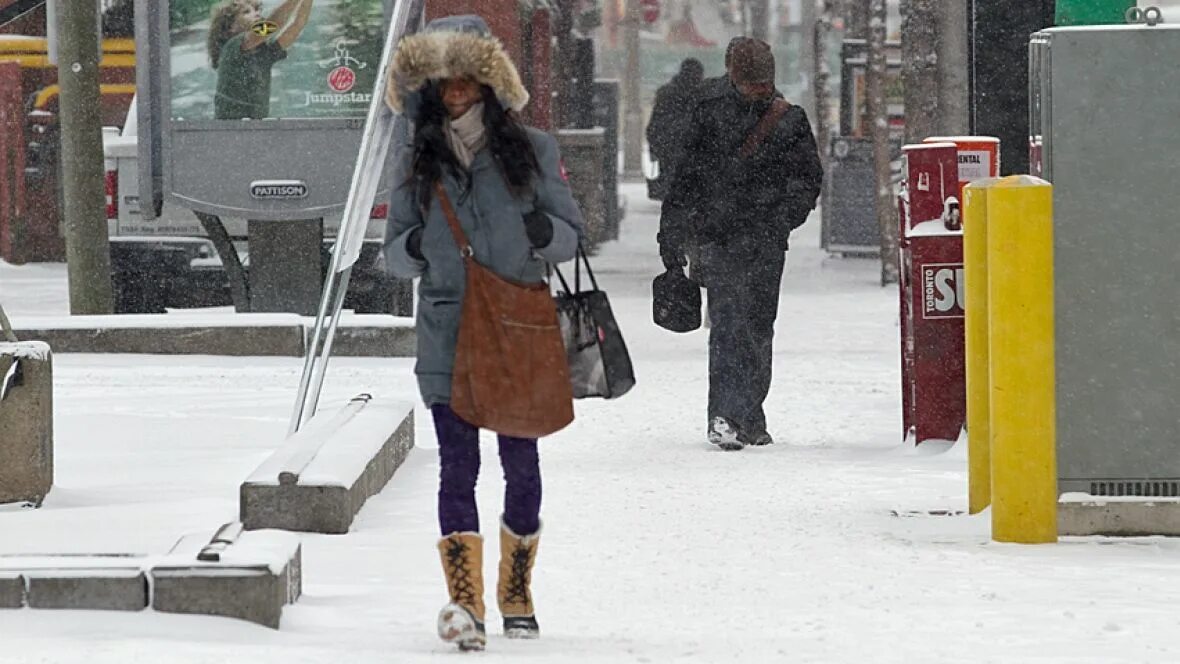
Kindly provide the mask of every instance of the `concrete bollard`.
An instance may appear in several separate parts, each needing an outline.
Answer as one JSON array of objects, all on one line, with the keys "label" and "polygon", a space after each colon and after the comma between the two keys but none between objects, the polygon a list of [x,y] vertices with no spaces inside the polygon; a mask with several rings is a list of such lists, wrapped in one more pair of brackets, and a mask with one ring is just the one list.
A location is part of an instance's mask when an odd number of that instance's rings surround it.
[{"label": "concrete bollard", "polygon": [[53,482],[53,453],[52,354],[49,346],[41,342],[0,343],[0,503],[29,502],[39,506],[50,490]]}]

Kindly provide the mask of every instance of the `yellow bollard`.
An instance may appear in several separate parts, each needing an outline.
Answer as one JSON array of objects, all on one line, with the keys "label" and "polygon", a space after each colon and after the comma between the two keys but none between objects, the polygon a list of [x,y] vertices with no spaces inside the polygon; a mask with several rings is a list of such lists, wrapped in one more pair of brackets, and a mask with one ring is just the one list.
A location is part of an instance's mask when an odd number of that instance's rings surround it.
[{"label": "yellow bollard", "polygon": [[992,538],[999,542],[1046,543],[1057,541],[1057,480],[1056,473],[1052,186],[1033,176],[1011,176],[987,189],[988,232],[987,237],[990,385],[990,412],[992,503]]},{"label": "yellow bollard", "polygon": [[970,514],[980,513],[991,504],[989,397],[988,311],[987,302],[988,272],[987,268],[988,188],[999,182],[1000,178],[990,178],[969,183],[965,188],[963,207],[965,287],[965,336],[968,451],[968,493]]}]

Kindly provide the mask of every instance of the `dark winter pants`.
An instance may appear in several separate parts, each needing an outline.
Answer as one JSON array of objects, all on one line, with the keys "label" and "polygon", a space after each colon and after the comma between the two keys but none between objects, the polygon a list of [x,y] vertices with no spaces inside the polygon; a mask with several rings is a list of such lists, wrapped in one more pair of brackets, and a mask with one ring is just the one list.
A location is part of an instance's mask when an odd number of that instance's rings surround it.
[{"label": "dark winter pants", "polygon": [[[436,405],[431,408],[439,444],[440,470],[440,485],[438,497],[439,530],[443,536],[456,532],[479,532],[479,521],[475,490],[480,468],[479,430],[461,419],[447,405]],[[499,436],[499,453],[506,486],[503,518],[506,525],[516,534],[522,536],[530,535],[539,531],[539,514],[541,499],[541,484],[537,440]]]},{"label": "dark winter pants", "polygon": [[767,430],[763,404],[768,394],[772,377],[774,326],[777,316],[780,287],[785,264],[785,252],[774,244],[738,240],[730,245],[707,245],[700,249],[711,329],[709,343],[709,387],[708,408],[709,420],[723,416],[745,434],[751,435]]}]

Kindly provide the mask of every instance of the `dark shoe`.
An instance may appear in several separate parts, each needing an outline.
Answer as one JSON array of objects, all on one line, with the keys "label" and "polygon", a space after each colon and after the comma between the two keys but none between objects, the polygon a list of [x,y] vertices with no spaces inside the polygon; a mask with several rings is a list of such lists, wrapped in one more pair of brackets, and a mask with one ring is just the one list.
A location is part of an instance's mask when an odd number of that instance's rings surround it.
[{"label": "dark shoe", "polygon": [[763,430],[752,433],[747,433],[743,432],[739,437],[742,442],[746,445],[753,446],[765,446],[774,444],[775,440],[767,431]]},{"label": "dark shoe", "polygon": [[529,640],[538,639],[540,635],[538,623],[533,615],[528,617],[505,617],[503,620],[505,637],[511,639],[518,639]]},{"label": "dark shoe", "polygon": [[729,422],[726,418],[720,417],[716,417],[711,420],[708,433],[709,442],[726,451],[738,451],[745,447],[738,434],[738,429]]}]

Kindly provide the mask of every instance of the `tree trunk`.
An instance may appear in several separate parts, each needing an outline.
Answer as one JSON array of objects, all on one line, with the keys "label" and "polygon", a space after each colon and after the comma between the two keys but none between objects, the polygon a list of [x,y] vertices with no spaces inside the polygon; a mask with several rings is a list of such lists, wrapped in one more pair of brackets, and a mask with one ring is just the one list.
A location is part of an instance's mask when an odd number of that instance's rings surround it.
[{"label": "tree trunk", "polygon": [[940,14],[938,59],[940,126],[940,135],[965,135],[969,133],[969,15],[966,3],[950,2],[941,7]]},{"label": "tree trunk", "polygon": [[846,38],[859,39],[867,39],[869,30],[870,0],[843,0],[846,25],[845,34]]},{"label": "tree trunk", "polygon": [[113,307],[108,233],[106,224],[104,162],[101,121],[101,102],[98,73],[100,54],[97,6],[95,0],[50,0],[57,2],[56,10],[58,43],[58,81],[60,88],[61,158],[64,220],[67,254],[70,310],[72,315],[97,315],[112,313]]},{"label": "tree trunk", "polygon": [[940,117],[939,52],[939,28],[944,0],[902,0],[900,5],[902,20],[902,74],[904,85],[906,117],[905,139],[907,143],[919,143],[925,138],[941,134]]},{"label": "tree trunk", "polygon": [[800,25],[801,50],[800,61],[800,71],[806,83],[802,97],[799,101],[811,119],[816,117],[816,91],[817,55],[816,43],[817,29],[817,13],[819,0],[801,0]]},{"label": "tree trunk", "polygon": [[750,34],[753,38],[761,40],[769,43],[769,0],[749,0],[750,30]]},{"label": "tree trunk", "polygon": [[831,129],[829,120],[831,115],[830,66],[827,56],[827,46],[832,26],[832,20],[836,13],[835,5],[838,0],[804,0],[804,2],[817,2],[821,6],[814,27],[814,67],[815,113],[813,117],[820,157],[823,164],[825,173],[829,173],[828,164]]},{"label": "tree trunk", "polygon": [[898,259],[898,231],[891,170],[888,110],[885,97],[886,59],[886,23],[887,13],[885,0],[870,0],[869,43],[869,61],[866,74],[867,110],[866,114],[872,120],[868,127],[873,140],[875,175],[876,211],[879,224],[881,247],[881,282],[883,286],[897,282],[899,274]]},{"label": "tree trunk", "polygon": [[642,18],[640,0],[626,0],[626,10],[623,23],[626,60],[623,85],[624,109],[624,176],[631,180],[642,180],[643,117],[640,80],[641,76],[639,31]]},{"label": "tree trunk", "polygon": [[574,77],[572,38],[574,19],[573,13],[577,4],[571,0],[561,0],[557,3],[559,11],[555,19],[554,34],[556,44],[554,61],[555,71],[556,102],[555,107],[555,126],[561,128],[570,127],[574,118],[572,81]]}]

